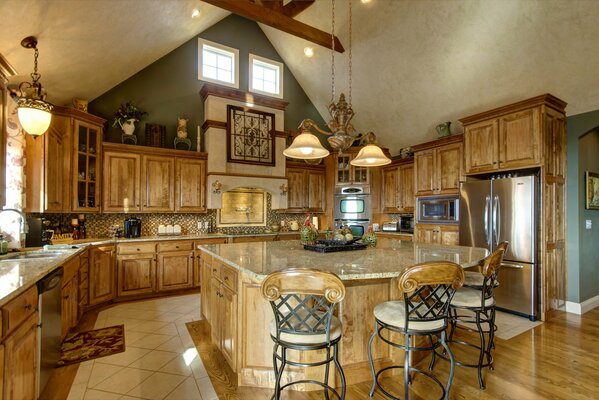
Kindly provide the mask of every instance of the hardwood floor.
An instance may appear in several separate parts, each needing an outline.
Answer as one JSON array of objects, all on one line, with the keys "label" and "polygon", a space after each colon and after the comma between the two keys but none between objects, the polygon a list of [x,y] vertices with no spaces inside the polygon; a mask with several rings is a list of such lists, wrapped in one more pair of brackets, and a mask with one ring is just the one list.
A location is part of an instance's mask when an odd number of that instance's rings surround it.
[{"label": "hardwood floor", "polygon": [[[550,321],[507,341],[496,339],[496,348],[494,352],[495,371],[485,370],[484,375],[487,390],[479,390],[475,369],[457,367],[450,395],[451,399],[566,399],[599,399],[599,359],[596,355],[599,342],[599,308],[580,316],[557,311]],[[260,400],[269,399],[272,391],[236,386],[236,375],[229,369],[219,352],[210,342],[209,327],[205,320],[188,327],[220,399]],[[411,390],[411,399],[437,399],[440,395],[439,390],[425,378],[415,377]],[[347,387],[347,400],[367,399],[371,383],[366,382]],[[322,391],[310,392],[287,391],[283,399],[324,399]],[[403,389],[396,376],[382,380],[393,392],[403,399]],[[443,381],[447,381],[448,363],[439,359],[433,371]],[[462,360],[472,355],[471,351],[455,348],[455,355]],[[427,356],[419,365],[425,369],[431,357]],[[378,391],[374,399],[385,399]],[[460,333],[465,336],[470,334]]]}]

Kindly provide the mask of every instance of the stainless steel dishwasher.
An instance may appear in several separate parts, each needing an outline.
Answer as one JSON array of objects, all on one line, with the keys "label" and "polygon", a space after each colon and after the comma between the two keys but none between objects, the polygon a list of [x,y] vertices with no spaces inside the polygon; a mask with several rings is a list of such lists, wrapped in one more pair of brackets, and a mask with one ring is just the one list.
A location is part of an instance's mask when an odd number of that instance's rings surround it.
[{"label": "stainless steel dishwasher", "polygon": [[60,358],[61,340],[61,283],[63,275],[63,268],[61,267],[37,281],[38,292],[39,296],[38,301],[38,308],[40,316],[40,321],[38,335],[38,365],[39,373],[38,390],[37,397],[41,394]]}]

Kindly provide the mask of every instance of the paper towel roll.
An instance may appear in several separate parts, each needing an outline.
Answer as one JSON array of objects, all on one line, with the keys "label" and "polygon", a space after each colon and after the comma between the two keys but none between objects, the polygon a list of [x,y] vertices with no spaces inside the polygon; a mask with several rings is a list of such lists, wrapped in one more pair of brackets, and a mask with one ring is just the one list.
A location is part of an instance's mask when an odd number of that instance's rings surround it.
[{"label": "paper towel roll", "polygon": [[319,225],[318,218],[317,216],[313,216],[312,219],[312,224],[317,230],[319,229]]}]

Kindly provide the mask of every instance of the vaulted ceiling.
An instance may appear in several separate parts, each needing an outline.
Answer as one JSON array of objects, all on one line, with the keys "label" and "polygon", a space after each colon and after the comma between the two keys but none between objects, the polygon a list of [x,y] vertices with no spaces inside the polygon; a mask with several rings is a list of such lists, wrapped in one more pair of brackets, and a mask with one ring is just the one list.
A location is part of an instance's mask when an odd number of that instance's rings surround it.
[{"label": "vaulted ceiling", "polygon": [[[357,114],[353,123],[360,132],[375,131],[381,143],[397,155],[399,148],[435,138],[435,125],[452,120],[452,132],[461,132],[457,119],[490,108],[549,92],[568,102],[568,115],[599,109],[599,51],[596,43],[599,36],[599,0],[555,0],[372,0],[366,3],[353,0],[353,107]],[[111,1],[63,1],[5,0],[0,3],[0,51],[22,75],[11,82],[23,80],[32,68],[33,51],[20,48],[19,41],[27,35],[38,35],[40,42],[40,71],[51,100],[59,104],[68,103],[72,97],[95,98],[226,16],[226,11],[198,1],[127,0]],[[327,106],[331,98],[331,55],[329,50],[264,25],[260,25],[321,114],[328,121]],[[337,91],[348,93],[348,2],[336,0],[336,33],[346,50],[345,54],[335,54]],[[295,18],[320,29],[331,31],[331,3],[327,0],[318,1]],[[315,50],[314,58],[306,58],[302,50],[310,44]],[[193,7],[201,8],[200,18],[190,19]]]}]

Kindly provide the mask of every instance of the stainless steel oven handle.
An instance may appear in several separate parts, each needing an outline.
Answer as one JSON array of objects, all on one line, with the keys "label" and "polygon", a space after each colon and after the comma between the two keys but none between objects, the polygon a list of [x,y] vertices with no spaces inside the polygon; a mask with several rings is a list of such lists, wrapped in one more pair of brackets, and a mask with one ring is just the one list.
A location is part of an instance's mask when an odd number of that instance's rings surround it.
[{"label": "stainless steel oven handle", "polygon": [[484,220],[485,237],[487,245],[489,245],[491,241],[490,239],[489,230],[489,226],[488,222],[489,216],[489,209],[491,201],[491,199],[489,195],[487,195],[485,199]]}]

